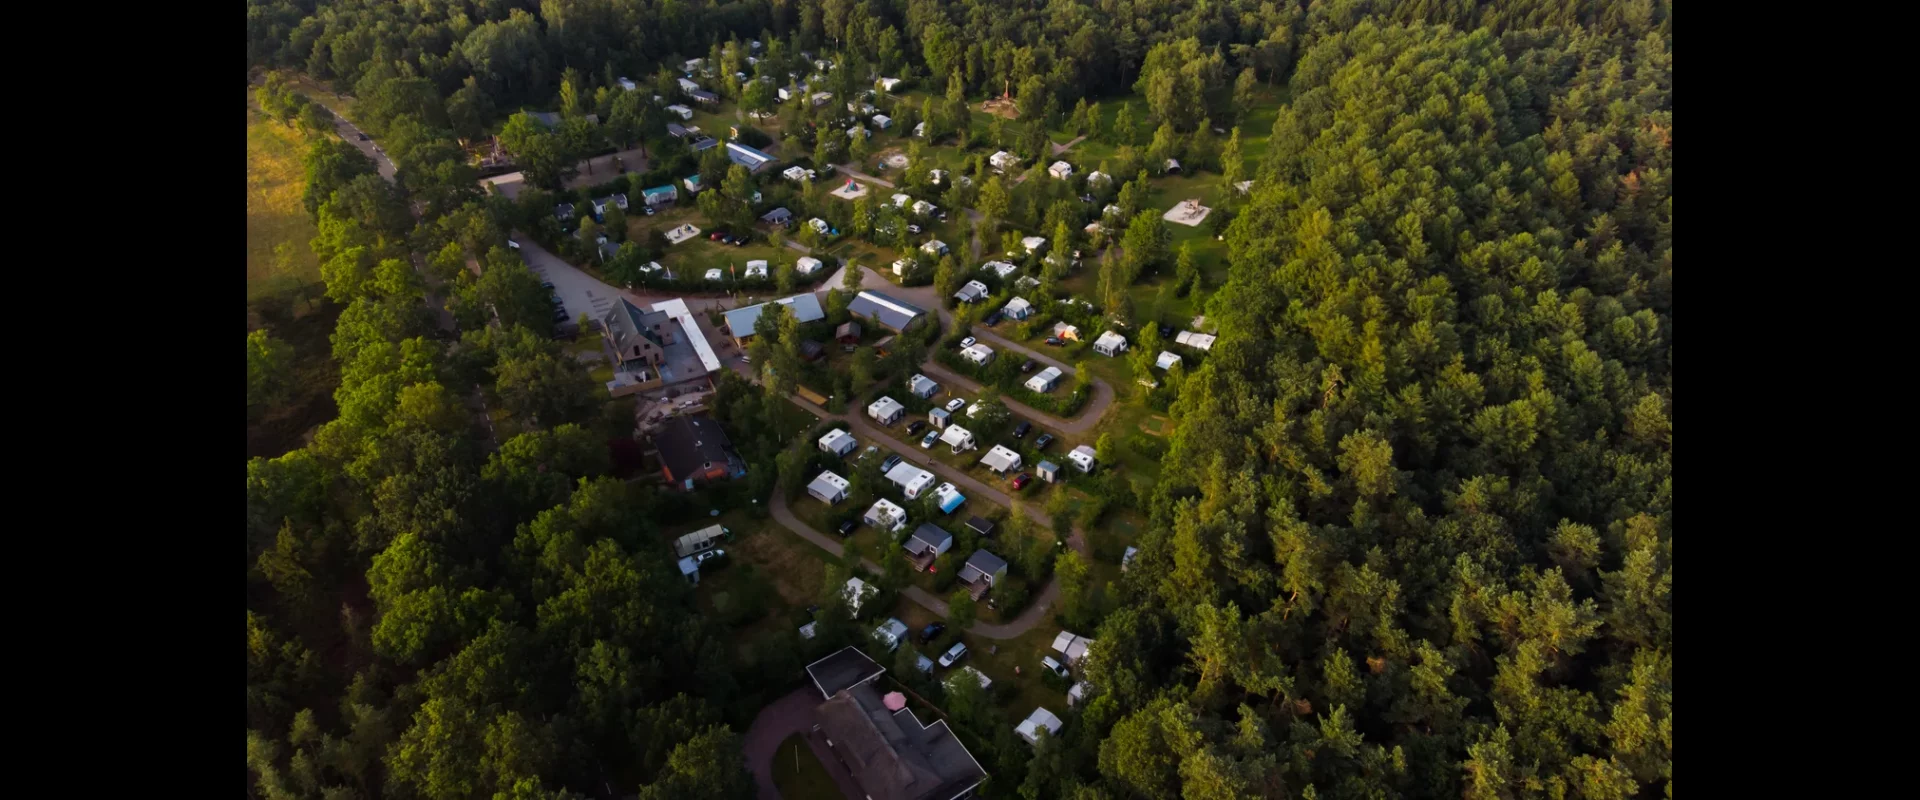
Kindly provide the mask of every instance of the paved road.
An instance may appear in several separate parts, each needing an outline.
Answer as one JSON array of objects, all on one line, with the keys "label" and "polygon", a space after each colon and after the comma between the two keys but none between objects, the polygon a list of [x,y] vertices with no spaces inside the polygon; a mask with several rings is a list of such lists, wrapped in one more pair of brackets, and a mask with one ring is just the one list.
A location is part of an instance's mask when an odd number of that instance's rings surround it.
[{"label": "paved road", "polygon": [[758,800],[787,800],[780,795],[774,780],[775,758],[786,758],[790,764],[794,756],[792,752],[779,752],[779,747],[788,737],[797,733],[805,735],[811,751],[833,777],[847,799],[864,796],[843,766],[817,736],[809,735],[817,720],[816,709],[822,702],[817,689],[809,685],[789,694],[762,709],[750,725],[742,739],[743,749],[748,766],[755,776],[758,787]]}]

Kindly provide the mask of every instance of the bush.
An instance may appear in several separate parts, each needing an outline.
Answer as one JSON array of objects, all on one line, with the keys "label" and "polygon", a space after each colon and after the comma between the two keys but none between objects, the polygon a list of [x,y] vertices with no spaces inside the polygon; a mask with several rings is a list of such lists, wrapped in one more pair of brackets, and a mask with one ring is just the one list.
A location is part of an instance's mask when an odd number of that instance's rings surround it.
[{"label": "bush", "polygon": [[1003,620],[1011,619],[1024,610],[1031,600],[1028,584],[1024,578],[1010,577],[1004,585],[995,588],[994,593],[995,609]]}]

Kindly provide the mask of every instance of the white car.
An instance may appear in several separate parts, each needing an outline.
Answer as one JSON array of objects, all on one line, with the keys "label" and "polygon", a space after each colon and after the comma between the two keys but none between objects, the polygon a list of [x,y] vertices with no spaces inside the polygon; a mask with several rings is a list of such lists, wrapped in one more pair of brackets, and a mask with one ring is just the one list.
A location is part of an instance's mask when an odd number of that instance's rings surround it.
[{"label": "white car", "polygon": [[965,406],[967,402],[964,398],[955,398],[945,405],[945,410],[950,413],[956,412]]},{"label": "white car", "polygon": [[704,563],[712,559],[723,557],[726,552],[722,549],[716,549],[700,553],[695,556],[696,564],[704,565]]},{"label": "white car", "polygon": [[942,668],[951,666],[967,654],[967,646],[963,643],[956,643],[938,659],[938,663]]},{"label": "white car", "polygon": [[937,442],[940,434],[938,430],[931,430],[921,439],[920,446],[923,449],[930,449],[933,444]]},{"label": "white car", "polygon": [[1069,669],[1051,656],[1044,656],[1042,661],[1045,668],[1057,675],[1064,678],[1069,676]]},{"label": "white car", "polygon": [[977,339],[974,337],[969,336],[962,339],[960,343],[960,347],[963,348],[969,347],[976,343]]}]

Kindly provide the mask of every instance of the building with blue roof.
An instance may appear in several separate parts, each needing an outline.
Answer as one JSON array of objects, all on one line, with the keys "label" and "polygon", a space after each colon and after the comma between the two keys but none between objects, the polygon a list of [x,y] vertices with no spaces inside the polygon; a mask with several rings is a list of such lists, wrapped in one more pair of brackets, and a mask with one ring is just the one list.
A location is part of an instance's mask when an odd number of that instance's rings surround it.
[{"label": "building with blue roof", "polygon": [[[726,312],[722,314],[727,328],[736,341],[742,345],[753,336],[757,320],[770,303],[762,303]],[[821,320],[826,316],[817,296],[811,293],[805,293],[772,301],[784,305],[800,324]]]},{"label": "building with blue roof", "polygon": [[774,157],[758,149],[737,143],[727,143],[727,157],[734,163],[744,166],[751,172],[756,173],[766,166],[774,162]]}]

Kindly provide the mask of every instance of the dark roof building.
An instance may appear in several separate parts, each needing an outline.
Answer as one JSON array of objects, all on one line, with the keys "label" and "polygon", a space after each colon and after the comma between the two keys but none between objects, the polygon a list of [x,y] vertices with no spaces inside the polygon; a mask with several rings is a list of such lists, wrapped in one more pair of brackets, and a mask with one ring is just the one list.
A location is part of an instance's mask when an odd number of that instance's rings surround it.
[{"label": "dark roof building", "polygon": [[806,668],[810,677],[826,699],[854,686],[877,678],[884,672],[883,668],[856,647],[848,646],[813,663]]},{"label": "dark roof building", "polygon": [[669,418],[653,438],[660,455],[663,473],[669,483],[679,488],[691,490],[696,483],[743,476],[745,472],[745,462],[735,451],[727,435],[718,422],[705,414]]},{"label": "dark roof building", "polygon": [[978,534],[984,536],[990,536],[995,526],[993,522],[982,517],[978,516],[971,516],[965,523],[968,528]]},{"label": "dark roof building", "polygon": [[778,207],[762,215],[761,219],[767,222],[775,224],[784,224],[791,220],[793,215],[786,207]]},{"label": "dark roof building", "polygon": [[868,681],[837,693],[816,710],[835,756],[844,763],[864,794],[872,800],[951,800],[965,795],[985,780],[988,775],[942,719],[926,726],[906,706],[903,695],[884,695]]},{"label": "dark roof building", "polygon": [[916,318],[925,313],[922,309],[877,292],[869,291],[862,291],[848,304],[848,311],[852,314],[869,320],[896,331],[901,331]]}]

